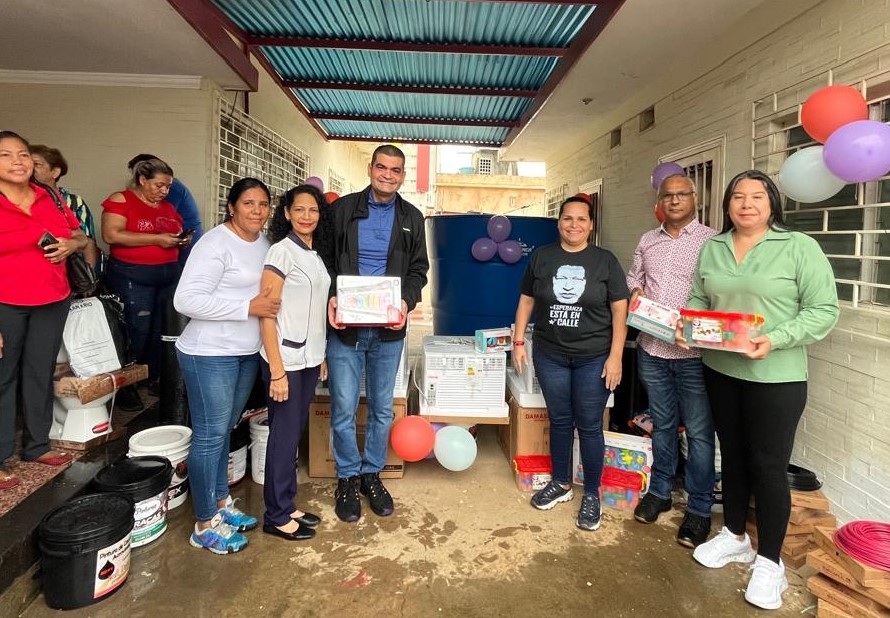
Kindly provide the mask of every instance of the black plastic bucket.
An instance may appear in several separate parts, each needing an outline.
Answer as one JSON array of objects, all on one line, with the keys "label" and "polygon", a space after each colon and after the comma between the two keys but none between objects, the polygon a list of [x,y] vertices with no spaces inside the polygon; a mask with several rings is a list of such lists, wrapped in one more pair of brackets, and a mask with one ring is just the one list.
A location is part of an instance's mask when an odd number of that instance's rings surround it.
[{"label": "black plastic bucket", "polygon": [[130,566],[130,542],[134,521],[134,502],[131,497],[118,493],[86,495],[68,502],[49,512],[43,519],[38,529],[38,543],[41,554],[41,580],[46,603],[50,608],[66,610],[79,608],[95,603],[115,591],[126,581]]},{"label": "black plastic bucket", "polygon": [[158,538],[167,530],[167,489],[173,474],[173,466],[166,457],[150,455],[123,459],[100,470],[93,480],[93,487],[100,492],[121,492],[131,497],[135,504],[134,523],[132,535],[132,546],[137,547],[147,544]]}]

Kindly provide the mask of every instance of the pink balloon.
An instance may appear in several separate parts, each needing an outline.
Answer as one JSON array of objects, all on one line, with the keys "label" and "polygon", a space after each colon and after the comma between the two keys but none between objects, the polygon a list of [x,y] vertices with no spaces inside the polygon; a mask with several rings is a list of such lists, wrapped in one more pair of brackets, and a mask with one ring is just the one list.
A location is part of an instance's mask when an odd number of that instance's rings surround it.
[{"label": "pink balloon", "polygon": [[507,240],[497,245],[498,254],[502,261],[508,264],[514,264],[519,261],[520,261],[523,255],[521,244],[515,240]]},{"label": "pink balloon", "polygon": [[476,240],[471,247],[471,254],[478,262],[486,262],[492,259],[498,251],[498,246],[492,239],[485,237]]},{"label": "pink balloon", "polygon": [[511,231],[512,225],[509,219],[503,215],[494,215],[489,220],[487,226],[487,230],[489,238],[498,244],[506,240],[509,236]]},{"label": "pink balloon", "polygon": [[651,178],[652,186],[655,190],[659,189],[663,181],[668,177],[674,175],[686,175],[684,168],[673,162],[665,162],[656,166],[653,170]]},{"label": "pink balloon", "polygon": [[316,187],[320,191],[324,192],[324,183],[322,179],[318,177],[314,176],[309,176],[304,182],[304,184],[309,185]]}]

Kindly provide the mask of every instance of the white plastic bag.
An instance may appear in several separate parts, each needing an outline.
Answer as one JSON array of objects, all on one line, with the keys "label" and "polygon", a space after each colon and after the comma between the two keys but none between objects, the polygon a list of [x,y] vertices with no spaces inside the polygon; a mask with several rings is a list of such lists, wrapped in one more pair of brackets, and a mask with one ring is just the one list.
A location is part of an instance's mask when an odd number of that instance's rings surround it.
[{"label": "white plastic bag", "polygon": [[101,301],[93,296],[72,301],[63,334],[63,340],[69,359],[69,363],[74,374],[80,378],[86,378],[116,370],[121,368],[116,349]]}]

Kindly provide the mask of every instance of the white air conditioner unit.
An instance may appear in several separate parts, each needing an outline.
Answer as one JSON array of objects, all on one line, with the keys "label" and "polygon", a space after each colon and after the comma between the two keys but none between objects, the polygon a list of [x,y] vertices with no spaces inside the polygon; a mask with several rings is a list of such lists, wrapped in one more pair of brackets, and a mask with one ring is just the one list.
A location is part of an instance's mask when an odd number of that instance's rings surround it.
[{"label": "white air conditioner unit", "polygon": [[498,418],[507,416],[508,408],[505,400],[506,356],[505,352],[493,353],[481,353],[476,351],[473,337],[427,336],[423,340],[423,382],[420,397],[422,414],[433,415]]},{"label": "white air conditioner unit", "polygon": [[533,361],[533,338],[530,332],[525,335],[525,345],[528,365],[523,367],[522,375],[524,386],[524,392],[534,394],[538,394],[542,392],[535,371]]}]

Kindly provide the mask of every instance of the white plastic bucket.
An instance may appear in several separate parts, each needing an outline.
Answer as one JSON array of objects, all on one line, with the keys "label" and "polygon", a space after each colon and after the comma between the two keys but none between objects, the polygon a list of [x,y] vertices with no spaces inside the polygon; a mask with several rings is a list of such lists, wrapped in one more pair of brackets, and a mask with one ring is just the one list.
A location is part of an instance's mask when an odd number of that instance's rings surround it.
[{"label": "white plastic bucket", "polygon": [[166,457],[174,468],[174,472],[168,490],[168,509],[176,508],[184,503],[188,494],[188,457],[192,432],[190,428],[178,425],[169,425],[151,428],[137,433],[130,438],[128,457],[134,457],[148,455],[157,455]]},{"label": "white plastic bucket", "polygon": [[262,485],[264,482],[264,475],[267,444],[269,433],[269,425],[268,412],[252,417],[249,422],[251,442],[250,446],[251,456],[251,474],[254,482]]}]

